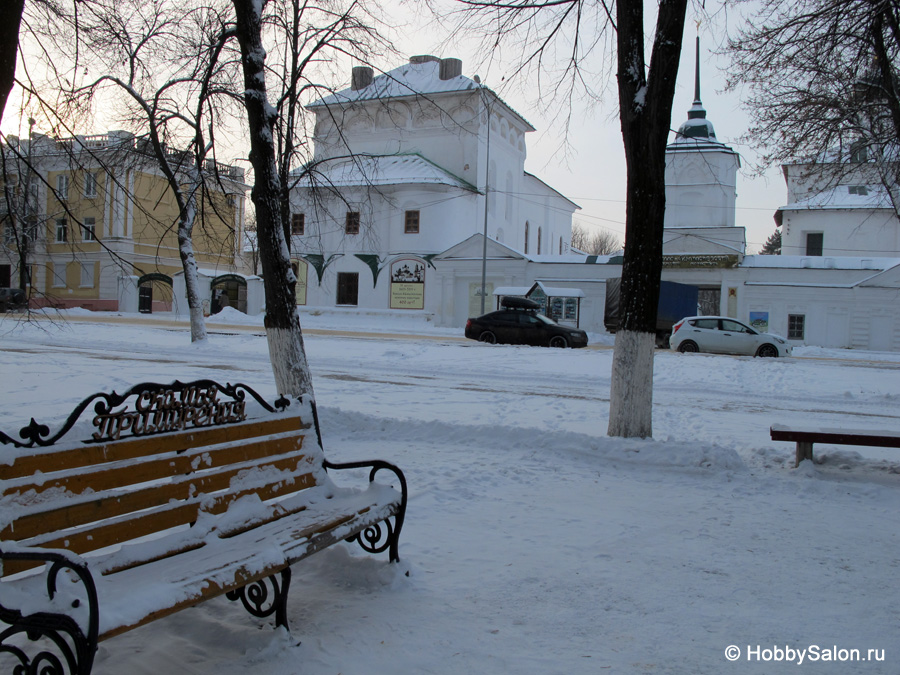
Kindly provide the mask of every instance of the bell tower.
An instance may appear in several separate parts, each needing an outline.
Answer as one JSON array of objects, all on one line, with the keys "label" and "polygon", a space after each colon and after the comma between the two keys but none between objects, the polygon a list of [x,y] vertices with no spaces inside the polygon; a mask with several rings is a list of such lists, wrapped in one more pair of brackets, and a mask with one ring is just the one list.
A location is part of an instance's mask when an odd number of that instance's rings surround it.
[{"label": "bell tower", "polygon": [[696,40],[696,50],[694,99],[686,120],[677,130],[674,142],[668,145],[666,151],[666,207],[665,228],[731,227],[735,225],[736,176],[740,163],[739,155],[731,148],[717,140],[714,128],[701,101],[700,56],[700,36]]}]

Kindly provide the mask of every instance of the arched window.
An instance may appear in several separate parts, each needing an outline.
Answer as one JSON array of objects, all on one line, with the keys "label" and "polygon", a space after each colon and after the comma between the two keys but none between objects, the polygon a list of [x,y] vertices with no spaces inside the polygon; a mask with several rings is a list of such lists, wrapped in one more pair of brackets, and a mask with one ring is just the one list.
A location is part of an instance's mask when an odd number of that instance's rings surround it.
[{"label": "arched window", "polygon": [[527,254],[529,249],[529,223],[527,220],[525,224],[524,237],[524,253]]},{"label": "arched window", "polygon": [[537,233],[537,249],[536,251],[539,256],[541,254],[542,242],[542,229],[543,228],[539,227]]}]

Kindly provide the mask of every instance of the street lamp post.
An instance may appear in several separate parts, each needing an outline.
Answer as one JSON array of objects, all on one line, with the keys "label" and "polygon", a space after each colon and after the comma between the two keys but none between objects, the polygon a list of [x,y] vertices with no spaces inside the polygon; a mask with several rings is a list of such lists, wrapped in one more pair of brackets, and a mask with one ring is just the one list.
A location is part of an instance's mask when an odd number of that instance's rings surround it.
[{"label": "street lamp post", "polygon": [[485,173],[484,196],[483,242],[481,278],[481,315],[485,314],[486,290],[486,271],[487,239],[489,196],[490,145],[490,109],[484,91],[485,85],[481,83],[481,93],[486,115],[487,132],[486,133],[486,150]]}]

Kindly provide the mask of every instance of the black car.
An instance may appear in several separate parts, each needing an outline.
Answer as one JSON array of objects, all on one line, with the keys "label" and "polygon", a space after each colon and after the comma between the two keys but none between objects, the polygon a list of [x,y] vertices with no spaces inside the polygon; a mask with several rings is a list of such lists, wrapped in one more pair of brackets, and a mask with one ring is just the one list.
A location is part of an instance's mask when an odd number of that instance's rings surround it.
[{"label": "black car", "polygon": [[586,347],[588,343],[587,335],[583,330],[571,328],[559,324],[538,312],[540,305],[528,299],[509,297],[500,302],[503,308],[476,318],[468,318],[464,334],[468,338],[492,344],[498,343],[558,347]]},{"label": "black car", "polygon": [[23,290],[16,288],[0,288],[0,312],[21,308],[25,306],[26,302],[26,296]]}]

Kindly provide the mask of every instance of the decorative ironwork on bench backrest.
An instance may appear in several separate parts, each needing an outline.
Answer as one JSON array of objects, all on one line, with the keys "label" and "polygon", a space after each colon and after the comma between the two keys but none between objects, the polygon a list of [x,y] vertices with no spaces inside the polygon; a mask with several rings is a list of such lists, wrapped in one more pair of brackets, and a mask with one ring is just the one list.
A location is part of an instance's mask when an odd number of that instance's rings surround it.
[{"label": "decorative ironwork on bench backrest", "polygon": [[[51,436],[49,427],[33,420],[19,431],[20,442],[0,431],[0,443],[19,447],[46,446],[53,444],[71,429],[91,403],[95,402],[93,424],[96,429],[87,442],[117,440],[124,436],[143,436],[175,431],[187,428],[231,424],[246,420],[246,397],[248,393],[265,409],[271,412],[285,409],[291,402],[282,396],[272,406],[251,388],[243,384],[220,384],[212,380],[197,380],[186,383],[176,381],[170,384],[144,383],[135,386],[124,393],[97,393],[85,399],[77,406],[58,432]],[[127,404],[131,398],[132,408]]]}]

